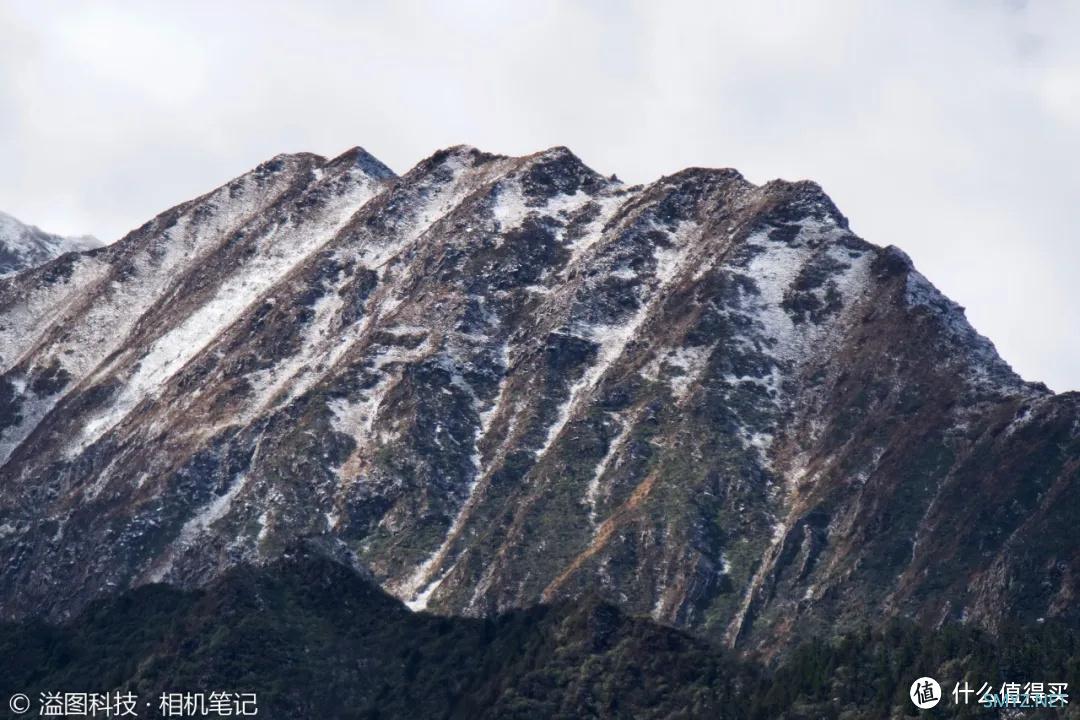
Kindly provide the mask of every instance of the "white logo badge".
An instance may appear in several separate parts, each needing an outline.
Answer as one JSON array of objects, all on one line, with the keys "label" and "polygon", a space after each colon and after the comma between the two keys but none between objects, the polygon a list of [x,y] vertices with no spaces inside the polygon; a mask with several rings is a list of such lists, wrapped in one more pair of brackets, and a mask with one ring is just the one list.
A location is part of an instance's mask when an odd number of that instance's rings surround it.
[{"label": "white logo badge", "polygon": [[915,680],[910,689],[909,694],[912,701],[915,706],[921,709],[927,709],[935,707],[941,701],[941,689],[939,683],[934,679],[927,676]]}]

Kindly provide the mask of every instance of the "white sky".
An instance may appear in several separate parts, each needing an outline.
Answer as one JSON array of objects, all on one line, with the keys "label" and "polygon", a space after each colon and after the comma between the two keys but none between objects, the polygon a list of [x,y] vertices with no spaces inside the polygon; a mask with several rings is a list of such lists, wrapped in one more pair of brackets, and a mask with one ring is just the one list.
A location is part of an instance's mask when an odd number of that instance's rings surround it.
[{"label": "white sky", "polygon": [[1080,196],[1080,2],[961,0],[870,2],[520,2],[60,2],[0,0],[0,209],[51,231],[114,239],[172,205],[203,193],[279,152],[307,150],[330,156],[360,144],[400,173],[438,148],[460,143],[514,155],[566,144],[598,171],[642,183],[687,166],[734,166],[755,183],[779,177],[818,180],[867,241],[901,246],[943,291],[968,308],[968,316],[1021,374],[1059,390],[1080,389],[1080,245],[1074,217]]}]

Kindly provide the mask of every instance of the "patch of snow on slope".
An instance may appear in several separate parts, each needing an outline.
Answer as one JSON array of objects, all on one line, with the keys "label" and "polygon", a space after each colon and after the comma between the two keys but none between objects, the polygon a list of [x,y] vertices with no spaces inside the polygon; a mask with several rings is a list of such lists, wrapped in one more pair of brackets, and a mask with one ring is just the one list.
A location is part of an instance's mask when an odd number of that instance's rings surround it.
[{"label": "patch of snow on slope", "polygon": [[596,507],[598,499],[601,480],[621,450],[636,420],[636,417],[631,419],[619,419],[621,426],[618,434],[612,439],[604,456],[595,469],[586,491],[586,501],[589,507],[590,524],[596,525]]},{"label": "patch of snow on slope", "polygon": [[530,208],[526,204],[518,183],[507,180],[500,184],[496,201],[492,209],[492,216],[499,224],[499,230],[503,232],[518,227],[530,213],[538,212],[538,208]]},{"label": "patch of snow on slope", "polygon": [[[621,357],[628,343],[638,335],[639,330],[647,319],[657,299],[664,297],[664,290],[676,275],[678,268],[683,265],[693,244],[687,240],[688,236],[697,226],[683,222],[672,236],[677,254],[665,253],[657,259],[658,274],[656,287],[650,290],[650,301],[642,303],[633,315],[623,323],[615,325],[589,325],[578,328],[582,336],[598,345],[597,359],[571,387],[568,398],[559,409],[556,420],[549,428],[543,444],[536,452],[537,458],[545,455],[562,431],[580,400],[591,392],[610,367]],[[654,257],[661,248],[653,246]]]},{"label": "patch of snow on slope", "polygon": [[625,323],[618,325],[593,325],[582,328],[584,336],[599,346],[596,360],[571,387],[567,399],[559,409],[556,420],[549,428],[543,444],[536,452],[536,457],[543,457],[563,430],[579,400],[589,394],[606,372],[623,353],[627,344],[637,335],[639,329],[647,318],[650,305],[644,302]]},{"label": "patch of snow on slope", "polygon": [[304,329],[302,340],[298,343],[299,349],[297,353],[273,366],[250,373],[247,378],[251,386],[251,401],[247,403],[247,411],[242,418],[245,422],[261,410],[282,391],[289,388],[288,400],[303,393],[308,388],[295,381],[296,376],[314,367],[318,367],[321,354],[326,351],[326,344],[341,340],[329,332],[330,325],[344,307],[344,300],[337,292],[329,292],[317,300],[312,309],[312,319]]},{"label": "patch of snow on slope", "polygon": [[520,226],[529,215],[534,213],[543,216],[565,217],[581,208],[592,200],[591,196],[580,190],[572,195],[559,194],[549,198],[545,205],[537,207],[530,207],[526,203],[518,183],[514,181],[509,181],[500,186],[497,200],[492,209],[493,218],[499,222],[501,233]]},{"label": "patch of snow on slope", "polygon": [[[48,345],[47,353],[35,358],[38,366],[56,359],[72,379],[62,393],[33,401],[21,425],[4,434],[3,456],[5,460],[61,398],[89,374],[99,363],[122,345],[135,323],[168,288],[170,279],[184,264],[223,240],[226,231],[258,214],[287,187],[288,173],[280,173],[267,188],[257,189],[250,173],[188,208],[153,246],[146,246],[133,259],[135,270],[121,281],[105,282],[116,273],[108,256],[78,258],[73,264],[70,278],[45,287],[34,287],[19,305],[8,310],[0,334],[5,371],[44,344]],[[100,375],[105,375],[110,368],[100,368]],[[152,224],[147,232],[158,231]],[[200,222],[191,222],[196,213]]]},{"label": "patch of snow on slope", "polygon": [[762,232],[748,239],[746,243],[760,247],[762,251],[753,257],[746,267],[746,274],[755,284],[759,294],[755,302],[755,315],[766,337],[774,343],[773,351],[779,359],[790,360],[797,356],[798,350],[795,323],[782,305],[786,291],[793,286],[800,271],[812,255],[812,250],[804,246],[794,246],[769,242],[767,233]]},{"label": "patch of snow on slope", "polygon": [[[412,612],[419,612],[427,609],[431,596],[454,568],[452,564],[447,570],[418,590],[411,590],[412,598],[403,602]],[[433,554],[418,568],[414,576],[422,578],[431,570],[438,556]]]},{"label": "patch of snow on slope", "polygon": [[[432,345],[426,340],[414,349],[394,347],[382,347],[369,361],[371,372],[382,375],[375,385],[362,391],[363,398],[359,400],[335,399],[326,404],[334,414],[332,422],[334,429],[350,436],[362,443],[373,440],[373,428],[379,408],[387,392],[400,378],[399,370],[403,365],[414,362],[430,354]],[[394,365],[395,369],[385,370],[389,365]]]},{"label": "patch of snow on slope", "polygon": [[57,398],[53,397],[41,398],[26,388],[25,378],[11,378],[15,394],[21,398],[22,404],[19,412],[21,419],[18,425],[5,428],[0,433],[0,464],[5,463],[12,453],[26,438],[55,404]]},{"label": "patch of snow on slope", "polygon": [[[257,379],[260,389],[252,411],[257,414],[265,410],[280,390],[287,387],[289,391],[282,402],[287,402],[307,391],[336,366],[343,357],[397,308],[404,299],[399,292],[405,281],[404,276],[389,282],[387,273],[394,258],[417,241],[434,225],[461,202],[469,192],[468,183],[463,182],[466,165],[464,158],[455,155],[447,158],[444,166],[450,171],[450,178],[439,184],[438,188],[412,209],[408,218],[401,221],[393,233],[359,249],[357,258],[364,267],[378,273],[381,282],[367,302],[364,315],[359,322],[330,333],[325,329],[338,319],[342,305],[337,293],[342,284],[330,289],[307,333],[305,348],[299,355],[261,373]],[[429,330],[424,325],[397,326],[400,334],[418,334]],[[351,411],[339,403],[335,412],[340,418],[351,417]]]},{"label": "patch of snow on slope", "polygon": [[170,547],[168,558],[148,576],[148,582],[160,582],[171,570],[177,554],[193,546],[194,542],[216,522],[224,517],[230,511],[234,498],[247,486],[249,479],[247,475],[241,474],[233,482],[224,494],[214,497],[184,524],[176,540]]},{"label": "patch of snow on slope", "polygon": [[[77,259],[73,265],[70,278],[48,285],[38,285],[31,288],[18,304],[6,309],[3,323],[0,323],[0,370],[7,371],[24,359],[27,352],[33,351],[49,331],[68,317],[109,271],[109,266],[97,259],[83,256]],[[66,370],[72,371],[75,364],[65,356],[79,353],[80,348],[75,342],[55,352],[61,359]]]},{"label": "patch of snow on slope", "polygon": [[[653,382],[659,382],[663,373],[666,377],[673,396],[678,401],[685,399],[691,387],[701,376],[707,367],[708,361],[716,347],[716,343],[705,346],[688,346],[668,349],[659,353],[639,370],[639,375]],[[673,368],[679,372],[672,372]]]},{"label": "patch of snow on slope", "polygon": [[[737,377],[729,374],[723,379],[733,390],[749,382],[762,387],[775,405],[782,404],[784,382],[797,374],[799,366],[838,340],[835,328],[845,326],[845,319],[870,282],[870,267],[874,256],[872,252],[853,249],[841,241],[848,234],[831,221],[808,218],[798,223],[801,227],[794,239],[773,240],[769,231],[758,232],[746,239],[746,244],[754,253],[737,272],[741,272],[754,283],[757,292],[743,293],[737,310],[753,320],[754,331],[734,339],[747,348],[760,351],[772,360],[765,375]],[[786,297],[796,288],[801,273],[816,260],[828,271],[824,284],[813,292],[823,293],[826,286],[834,288],[840,297],[841,307],[838,313],[819,322],[810,320],[798,322],[784,305]],[[774,439],[774,427],[755,423],[742,425],[736,432],[746,449],[757,449],[765,465]]]},{"label": "patch of snow on slope", "polygon": [[632,196],[628,194],[610,194],[598,196],[595,200],[600,206],[600,211],[595,219],[593,219],[579,236],[565,247],[570,253],[570,257],[564,268],[564,272],[578,264],[583,258],[588,256],[590,251],[602,237],[605,225]]},{"label": "patch of snow on slope", "polygon": [[432,595],[457,565],[452,564],[436,578],[430,579],[431,573],[444,561],[454,539],[463,527],[475,500],[476,490],[485,473],[478,447],[490,430],[493,420],[504,403],[508,382],[510,361],[509,346],[504,344],[502,352],[503,376],[499,384],[495,398],[489,407],[481,409],[479,401],[473,396],[477,405],[479,424],[475,437],[474,448],[471,458],[475,473],[467,488],[465,499],[440,545],[429,557],[425,559],[401,585],[399,595],[406,599],[405,604],[414,612],[426,609]]},{"label": "patch of snow on slope", "polygon": [[778,367],[774,365],[770,369],[768,375],[762,376],[756,376],[746,375],[738,376],[732,373],[725,374],[721,379],[727,384],[734,387],[743,384],[747,383],[761,387],[774,401],[778,401],[783,377]]},{"label": "patch of snow on slope", "polygon": [[678,400],[684,399],[693,383],[699,379],[705,368],[716,344],[705,346],[688,346],[675,349],[669,352],[664,362],[680,370],[682,374],[671,376],[670,384],[674,397]]},{"label": "patch of snow on slope", "polygon": [[156,340],[146,354],[139,361],[133,374],[110,409],[87,424],[74,452],[91,444],[117,424],[143,399],[157,394],[168,380],[202,350],[223,330],[238,319],[241,313],[301,261],[334,236],[362,204],[374,194],[375,184],[367,182],[351,184],[347,192],[334,196],[321,216],[298,226],[289,224],[275,227],[261,239],[259,249],[247,264],[224,282],[212,299]]},{"label": "patch of snow on slope", "polygon": [[[770,353],[780,361],[799,363],[817,350],[836,321],[821,323],[805,322],[797,325],[783,305],[785,297],[806,265],[819,253],[826,253],[843,262],[845,268],[832,274],[829,279],[835,283],[846,310],[868,284],[871,253],[862,251],[857,257],[838,255],[839,247],[829,241],[843,232],[833,225],[814,220],[804,220],[795,242],[787,243],[770,240],[767,232],[756,233],[745,241],[760,250],[745,266],[745,274],[756,284],[758,295],[747,303],[766,339],[770,341]],[[828,245],[815,248],[810,239],[824,239]]]}]

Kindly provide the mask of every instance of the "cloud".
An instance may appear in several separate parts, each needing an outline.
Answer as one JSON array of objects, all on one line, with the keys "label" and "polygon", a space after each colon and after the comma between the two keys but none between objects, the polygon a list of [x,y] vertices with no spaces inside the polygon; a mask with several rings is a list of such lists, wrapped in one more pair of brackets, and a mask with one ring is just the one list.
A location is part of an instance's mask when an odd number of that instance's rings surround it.
[{"label": "cloud", "polygon": [[1080,6],[1063,0],[1034,3],[910,2],[555,2],[236,2],[144,3],[12,2],[0,14],[0,208],[51,230],[114,238],[169,206],[201,193],[278,152],[304,150],[333,154],[358,143],[401,172],[437,148],[464,141],[497,152],[524,153],[558,144],[568,145],[598,170],[641,183],[688,165],[736,166],[752,180],[811,177],[821,183],[868,241],[903,246],[935,284],[968,308],[970,318],[1020,372],[1060,390],[1080,387],[1080,338],[1073,315],[1080,302],[1080,257],[1072,215],[1080,184],[1074,161],[1080,154]]}]

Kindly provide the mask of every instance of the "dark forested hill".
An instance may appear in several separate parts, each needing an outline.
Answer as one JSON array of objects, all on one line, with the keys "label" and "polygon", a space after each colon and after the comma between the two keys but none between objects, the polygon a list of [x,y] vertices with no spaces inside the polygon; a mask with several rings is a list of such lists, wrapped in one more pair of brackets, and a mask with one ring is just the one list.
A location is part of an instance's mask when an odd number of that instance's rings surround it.
[{"label": "dark forested hill", "polygon": [[[948,627],[934,633],[904,623],[798,647],[779,663],[767,668],[646,618],[630,617],[594,596],[482,619],[440,617],[411,611],[351,569],[311,550],[298,548],[267,568],[235,568],[202,590],[187,592],[153,584],[92,605],[75,621],[61,628],[37,622],[0,626],[0,698],[21,691],[36,699],[42,691],[97,692],[120,689],[156,706],[161,693],[255,692],[260,718],[521,718],[692,718],[766,720],[774,718],[874,718],[914,716],[906,691],[913,679],[930,673],[948,687],[962,678],[1000,683],[1005,679],[1080,680],[1080,653],[1076,635],[1054,627],[1010,635],[996,642],[972,628]],[[948,701],[933,711],[933,717],[999,717],[1000,710],[984,711],[973,702],[965,710]],[[139,716],[157,717],[152,708]]]}]

